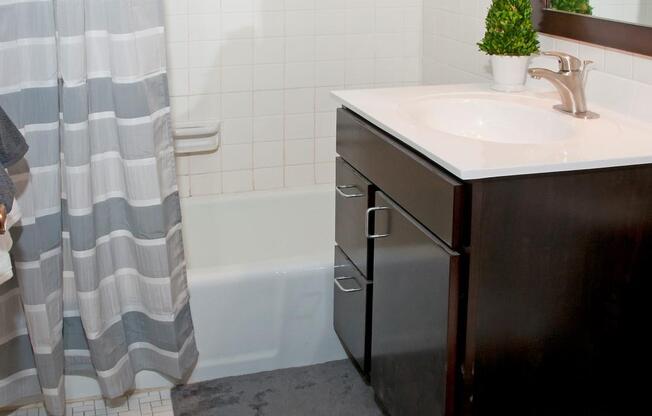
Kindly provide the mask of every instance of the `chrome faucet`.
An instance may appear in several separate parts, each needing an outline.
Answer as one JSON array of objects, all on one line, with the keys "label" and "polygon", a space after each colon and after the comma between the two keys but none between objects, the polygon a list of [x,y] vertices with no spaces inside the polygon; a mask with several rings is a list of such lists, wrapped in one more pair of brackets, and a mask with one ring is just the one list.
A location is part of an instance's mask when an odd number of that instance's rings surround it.
[{"label": "chrome faucet", "polygon": [[593,63],[592,61],[583,61],[573,56],[563,52],[542,52],[543,55],[557,58],[559,65],[559,71],[557,72],[542,68],[532,68],[528,70],[529,75],[536,79],[546,79],[554,86],[559,93],[563,104],[554,106],[555,109],[578,118],[589,119],[594,119],[599,118],[598,114],[588,111],[586,102],[585,87],[588,73]]}]

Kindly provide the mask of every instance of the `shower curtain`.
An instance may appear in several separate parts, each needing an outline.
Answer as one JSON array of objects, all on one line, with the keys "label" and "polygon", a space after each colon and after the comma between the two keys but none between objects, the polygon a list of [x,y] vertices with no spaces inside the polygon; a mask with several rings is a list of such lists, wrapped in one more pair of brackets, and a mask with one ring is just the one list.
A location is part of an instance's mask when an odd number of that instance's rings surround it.
[{"label": "shower curtain", "polygon": [[50,414],[64,415],[64,374],[94,376],[106,397],[118,397],[133,387],[135,373],[149,369],[181,381],[194,367],[197,355],[188,300],[180,214],[170,122],[166,71],[162,0],[0,0],[0,104],[22,131],[31,149],[24,160],[10,171],[18,189],[18,201],[23,213],[22,221],[12,228],[14,260],[17,278],[0,287],[0,408],[42,397]]}]

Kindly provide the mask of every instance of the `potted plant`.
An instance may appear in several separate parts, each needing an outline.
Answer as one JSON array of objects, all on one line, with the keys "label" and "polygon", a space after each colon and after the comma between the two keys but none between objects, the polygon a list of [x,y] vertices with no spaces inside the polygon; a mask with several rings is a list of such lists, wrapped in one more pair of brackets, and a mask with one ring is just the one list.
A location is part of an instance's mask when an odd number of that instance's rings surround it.
[{"label": "potted plant", "polygon": [[552,0],[551,7],[557,10],[570,12],[588,15],[592,15],[593,9],[588,0]]},{"label": "potted plant", "polygon": [[539,51],[539,44],[532,20],[532,9],[531,0],[494,0],[488,12],[486,19],[486,32],[484,38],[478,43],[479,49],[491,56],[494,84],[493,88],[502,91],[520,91],[524,89],[530,57]]}]

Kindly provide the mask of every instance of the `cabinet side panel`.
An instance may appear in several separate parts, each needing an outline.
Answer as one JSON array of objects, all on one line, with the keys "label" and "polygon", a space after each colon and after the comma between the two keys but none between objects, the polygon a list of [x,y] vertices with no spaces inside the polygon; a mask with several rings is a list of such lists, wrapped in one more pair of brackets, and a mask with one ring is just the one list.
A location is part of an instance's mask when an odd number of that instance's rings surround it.
[{"label": "cabinet side panel", "polygon": [[608,415],[631,414],[646,396],[643,392],[641,357],[647,356],[645,305],[652,276],[652,166],[497,179],[473,183],[467,340],[465,371],[472,374],[472,413],[476,415]]}]

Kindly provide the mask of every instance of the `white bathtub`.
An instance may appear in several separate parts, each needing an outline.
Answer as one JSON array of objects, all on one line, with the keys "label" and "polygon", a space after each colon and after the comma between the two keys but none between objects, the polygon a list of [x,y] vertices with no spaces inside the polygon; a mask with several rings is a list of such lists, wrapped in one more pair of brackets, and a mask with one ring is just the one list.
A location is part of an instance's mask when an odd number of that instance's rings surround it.
[{"label": "white bathtub", "polygon": [[[188,265],[188,282],[191,298],[191,307],[200,357],[190,382],[319,363],[346,358],[345,354],[334,332],[332,323],[333,293],[332,275],[334,234],[334,194],[332,185],[305,188],[204,197],[192,197],[182,201],[184,243]],[[68,399],[92,397],[100,394],[96,381],[86,378],[70,376],[65,378]],[[136,387],[140,389],[171,386],[167,380],[153,372],[142,372],[137,376]]]},{"label": "white bathtub", "polygon": [[334,234],[334,194],[332,185],[298,189],[185,199],[182,204],[184,219],[184,241],[189,265],[188,272],[192,312],[195,325],[200,359],[191,381],[201,380],[318,363],[346,358],[334,332],[332,322],[333,289],[332,278]]}]

